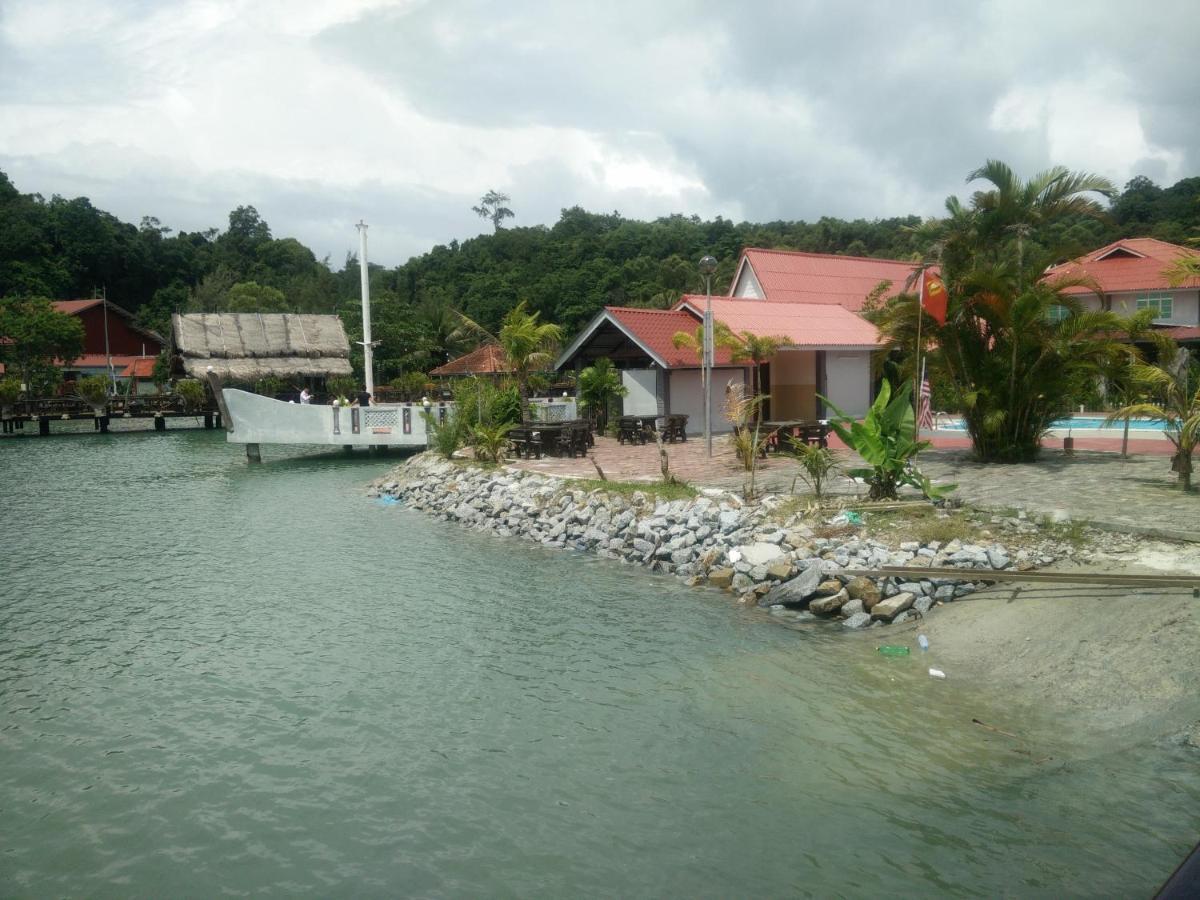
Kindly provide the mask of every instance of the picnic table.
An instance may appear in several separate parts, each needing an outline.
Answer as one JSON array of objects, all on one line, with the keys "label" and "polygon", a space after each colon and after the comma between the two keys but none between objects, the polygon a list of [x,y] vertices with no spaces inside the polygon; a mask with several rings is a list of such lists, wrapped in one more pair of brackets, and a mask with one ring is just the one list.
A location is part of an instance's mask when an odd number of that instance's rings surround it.
[{"label": "picnic table", "polygon": [[568,455],[573,457],[577,455],[586,456],[588,448],[595,444],[590,424],[585,420],[570,420],[561,422],[524,422],[519,426],[513,427],[508,433],[510,448],[519,458],[541,458],[543,453],[555,456]]},{"label": "picnic table", "polygon": [[688,416],[683,414],[668,414],[663,416],[655,415],[623,416],[617,418],[619,443],[627,443],[645,444],[650,437],[660,430],[660,421],[662,438],[666,442],[686,441],[686,427]]},{"label": "picnic table", "polygon": [[827,423],[809,420],[789,420],[787,421],[764,421],[761,425],[762,431],[767,434],[766,448],[773,452],[787,449],[789,443],[802,443],[826,448],[828,444],[829,427]]}]

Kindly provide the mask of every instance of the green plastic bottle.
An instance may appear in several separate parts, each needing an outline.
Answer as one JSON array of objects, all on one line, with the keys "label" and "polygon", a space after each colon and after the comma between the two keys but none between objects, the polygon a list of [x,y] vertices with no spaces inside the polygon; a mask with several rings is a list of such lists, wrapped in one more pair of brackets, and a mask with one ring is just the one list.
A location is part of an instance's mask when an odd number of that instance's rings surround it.
[{"label": "green plastic bottle", "polygon": [[880,653],[885,656],[894,657],[908,656],[910,653],[910,648],[906,646],[896,645],[882,645],[877,648]]}]

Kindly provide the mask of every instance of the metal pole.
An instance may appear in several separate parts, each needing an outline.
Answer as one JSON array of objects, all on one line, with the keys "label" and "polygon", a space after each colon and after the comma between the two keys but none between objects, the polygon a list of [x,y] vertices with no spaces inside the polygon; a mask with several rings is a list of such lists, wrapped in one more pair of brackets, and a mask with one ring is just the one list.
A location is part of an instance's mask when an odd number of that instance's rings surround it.
[{"label": "metal pole", "polygon": [[372,402],[375,394],[373,371],[373,345],[371,329],[371,321],[368,266],[367,253],[367,224],[361,220],[357,225],[360,235],[360,259],[361,299],[363,323],[363,340],[365,391],[372,396]]},{"label": "metal pole", "polygon": [[713,341],[713,320],[711,302],[711,275],[706,273],[706,305],[704,317],[703,376],[704,398],[704,427],[706,448],[708,457],[712,457],[711,405],[712,395]]},{"label": "metal pole", "polygon": [[103,320],[104,329],[105,351],[107,366],[109,371],[112,395],[116,396],[117,390],[115,372],[112,362],[109,344],[108,322],[106,292],[106,285],[102,290]]}]

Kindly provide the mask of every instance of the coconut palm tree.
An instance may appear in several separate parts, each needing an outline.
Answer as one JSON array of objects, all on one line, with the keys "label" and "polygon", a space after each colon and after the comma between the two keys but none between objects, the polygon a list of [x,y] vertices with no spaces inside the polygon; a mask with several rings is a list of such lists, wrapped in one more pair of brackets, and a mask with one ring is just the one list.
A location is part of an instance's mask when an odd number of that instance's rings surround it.
[{"label": "coconut palm tree", "polygon": [[[702,361],[703,357],[704,333],[704,327],[701,323],[696,328],[695,332],[676,332],[672,337],[672,344],[677,349],[688,349],[695,353],[698,360]],[[713,333],[714,353],[717,348],[724,348],[732,350],[740,346],[740,344],[730,328],[722,322],[714,320],[713,327]]]},{"label": "coconut palm tree", "polygon": [[753,393],[756,397],[761,394],[759,381],[760,367],[776,355],[779,349],[792,343],[789,339],[781,336],[760,336],[748,331],[741,331],[736,334],[738,342],[731,355],[732,361],[749,361],[753,363],[752,374]]},{"label": "coconut palm tree", "polygon": [[[1103,214],[1101,206],[1090,194],[1112,195],[1112,185],[1101,177],[1054,168],[1023,182],[1007,165],[992,159],[967,179],[990,181],[992,188],[974,192],[968,207],[952,196],[946,201],[947,218],[919,230],[940,268],[949,296],[947,319],[941,326],[929,316],[921,318],[922,352],[928,350],[930,380],[940,382],[963,411],[966,427],[977,456],[981,461],[1025,461],[1037,456],[1041,436],[1053,420],[1068,413],[1072,396],[1124,351],[1110,336],[1121,329],[1121,321],[1110,313],[1089,311],[1066,289],[1079,286],[1098,292],[1097,286],[1083,279],[1032,280],[1027,273],[1044,271],[1056,258],[1055,247],[1046,247],[1048,226],[1065,216]],[[915,295],[905,292],[872,316],[907,372],[916,371],[918,313]]]},{"label": "coconut palm tree", "polygon": [[1130,365],[1130,373],[1133,380],[1143,386],[1152,399],[1128,405],[1109,414],[1105,421],[1106,425],[1131,416],[1140,416],[1166,423],[1165,433],[1177,450],[1172,458],[1172,470],[1178,474],[1181,487],[1185,492],[1190,490],[1194,450],[1200,439],[1200,388],[1191,372],[1189,352],[1179,346],[1169,337],[1159,332],[1149,332],[1147,336],[1154,344],[1157,351],[1157,362],[1151,363],[1134,361]]},{"label": "coconut palm tree", "polygon": [[522,418],[529,419],[529,377],[532,372],[547,368],[554,358],[553,351],[561,343],[563,336],[562,328],[556,324],[539,322],[539,313],[527,311],[526,301],[521,301],[505,316],[497,337],[514,372],[520,397]]},{"label": "coconut palm tree", "polygon": [[628,394],[628,389],[623,385],[621,375],[608,358],[602,357],[580,372],[578,382],[578,393],[581,403],[595,419],[598,428],[602,430],[606,427],[609,409],[613,400]]}]

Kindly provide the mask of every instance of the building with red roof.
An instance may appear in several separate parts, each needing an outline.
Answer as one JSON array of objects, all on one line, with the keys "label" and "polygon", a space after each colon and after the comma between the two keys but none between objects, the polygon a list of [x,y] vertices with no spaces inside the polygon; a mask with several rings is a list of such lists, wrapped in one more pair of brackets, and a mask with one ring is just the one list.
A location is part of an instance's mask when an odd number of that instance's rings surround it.
[{"label": "building with red roof", "polygon": [[468,376],[499,376],[512,374],[513,369],[502,348],[496,343],[487,343],[433,370],[428,374],[438,377]]},{"label": "building with red roof", "polygon": [[[858,314],[868,296],[884,282],[883,297],[899,294],[915,271],[914,263],[817,254],[751,249],[744,251],[728,296],[685,295],[669,310],[607,307],[594,317],[556,361],[556,368],[581,368],[605,356],[619,368],[628,393],[624,401],[625,414],[642,415],[687,414],[693,430],[703,421],[703,397],[699,359],[694,351],[673,346],[676,333],[695,334],[703,319],[705,305],[711,299],[714,319],[734,332],[781,338],[784,346],[759,372],[767,396],[764,417],[775,420],[813,420],[826,416],[822,395],[850,415],[862,415],[872,400],[871,356],[880,342],[876,328]],[[728,428],[721,413],[726,383],[750,384],[750,362],[734,361],[729,350],[718,348],[715,361],[712,420]]]},{"label": "building with red roof", "polygon": [[114,377],[119,381],[133,381],[132,394],[143,394],[157,392],[151,377],[155,359],[162,352],[164,341],[160,335],[135,325],[133,314],[116,304],[101,298],[76,300],[52,301],[56,311],[77,317],[85,328],[83,354],[74,360],[55,361],[63,370],[64,381],[71,382],[83,377],[99,374]]},{"label": "building with red roof", "polygon": [[1076,286],[1065,288],[1064,293],[1076,295],[1086,307],[1096,310],[1107,310],[1123,316],[1131,316],[1142,309],[1154,309],[1156,316],[1154,324],[1168,330],[1177,340],[1193,342],[1200,327],[1200,278],[1192,278],[1173,286],[1168,272],[1182,258],[1200,258],[1200,251],[1151,238],[1133,238],[1116,241],[1082,257],[1052,268],[1045,277],[1051,281],[1072,278],[1087,279],[1099,288],[1100,295],[1088,287]]}]

